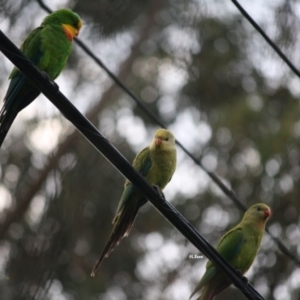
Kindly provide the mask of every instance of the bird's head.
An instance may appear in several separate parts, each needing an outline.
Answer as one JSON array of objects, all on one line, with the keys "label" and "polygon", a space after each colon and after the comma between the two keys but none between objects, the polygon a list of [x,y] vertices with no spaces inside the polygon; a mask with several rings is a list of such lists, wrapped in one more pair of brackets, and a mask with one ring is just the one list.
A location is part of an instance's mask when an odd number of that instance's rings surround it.
[{"label": "bird's head", "polygon": [[57,25],[62,26],[63,29],[68,39],[71,41],[76,37],[77,37],[82,26],[82,21],[79,16],[79,15],[68,9],[60,9],[58,10],[53,12],[46,17],[43,22],[42,25]]},{"label": "bird's head", "polygon": [[258,222],[260,222],[265,223],[271,215],[271,211],[270,207],[263,203],[259,203],[250,207],[246,212],[244,216],[244,219],[251,220]]},{"label": "bird's head", "polygon": [[154,138],[151,144],[151,148],[162,149],[166,149],[175,147],[175,138],[173,134],[169,130],[163,129],[161,128],[156,131],[155,134]]}]

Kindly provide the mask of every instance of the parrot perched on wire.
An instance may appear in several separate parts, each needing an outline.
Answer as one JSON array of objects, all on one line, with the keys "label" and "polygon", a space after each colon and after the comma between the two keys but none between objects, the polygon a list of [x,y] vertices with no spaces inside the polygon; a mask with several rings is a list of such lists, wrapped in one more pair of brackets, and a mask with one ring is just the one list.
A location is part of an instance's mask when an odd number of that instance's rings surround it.
[{"label": "parrot perched on wire", "polygon": [[[169,131],[165,129],[158,129],[150,145],[137,154],[133,162],[133,167],[152,185],[158,187],[161,192],[171,179],[174,173],[176,166],[176,151],[174,135]],[[110,238],[97,262],[95,264],[92,271],[91,276],[95,277],[95,273],[104,257],[108,257],[111,252],[120,242],[123,237],[128,236],[140,207],[144,205],[147,201],[144,195],[127,180],[126,179],[123,193],[120,199],[116,214],[112,222],[113,226],[112,232]]]},{"label": "parrot perched on wire", "polygon": [[[264,234],[266,221],[267,221],[271,214],[270,208],[261,202],[250,207],[246,212],[241,222],[225,234],[221,239],[217,247],[217,251],[236,269],[243,274],[250,268],[258,252],[262,238]],[[190,299],[203,287],[203,291],[201,295],[197,300],[211,300],[218,294],[232,283],[228,277],[209,260],[206,266],[206,272],[192,293]]]},{"label": "parrot perched on wire", "polygon": [[[71,10],[65,9],[60,9],[48,15],[43,21],[40,26],[33,30],[25,39],[20,48],[21,52],[47,76],[51,80],[56,79],[65,66],[68,58],[71,52],[73,38],[77,36],[82,26],[82,22],[79,16]],[[0,148],[10,127],[18,113],[35,99],[40,93],[39,89],[32,83],[15,67],[9,77],[11,80],[5,97],[3,106],[0,112]]]}]

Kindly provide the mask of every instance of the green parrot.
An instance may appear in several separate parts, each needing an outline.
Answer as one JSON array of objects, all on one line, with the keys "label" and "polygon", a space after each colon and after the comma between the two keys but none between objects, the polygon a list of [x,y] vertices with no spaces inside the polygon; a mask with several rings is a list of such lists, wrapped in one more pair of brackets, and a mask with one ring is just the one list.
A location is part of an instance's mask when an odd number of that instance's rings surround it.
[{"label": "green parrot", "polygon": [[[158,129],[150,145],[137,154],[133,162],[133,167],[152,185],[157,186],[161,192],[171,179],[174,173],[176,166],[176,151],[174,135],[169,131],[165,129]],[[123,237],[128,236],[138,212],[139,208],[145,204],[147,200],[141,192],[137,189],[126,179],[123,192],[115,216],[112,222],[113,228],[110,238],[105,247],[101,255],[94,266],[91,275],[94,277],[99,265],[104,257],[108,257],[111,252],[120,242]]]},{"label": "green parrot", "polygon": [[[241,222],[225,234],[221,239],[217,247],[217,251],[236,269],[243,274],[250,268],[258,252],[265,229],[266,222],[271,215],[271,211],[269,207],[261,202],[250,207],[246,212]],[[198,300],[211,300],[219,293],[230,285],[231,283],[230,279],[222,272],[209,260],[206,266],[206,272],[190,296],[191,299],[202,287],[203,291]]]},{"label": "green parrot", "polygon": [[[40,26],[33,30],[26,38],[22,44],[20,49],[25,56],[52,80],[58,77],[65,66],[71,51],[72,42],[74,37],[78,35],[82,24],[80,17],[75,13],[67,9],[60,9],[48,15],[43,21]],[[3,106],[0,112],[0,148],[10,127],[18,113],[35,99],[40,93],[39,89],[33,84],[15,67],[9,77],[11,80],[5,97]]]}]

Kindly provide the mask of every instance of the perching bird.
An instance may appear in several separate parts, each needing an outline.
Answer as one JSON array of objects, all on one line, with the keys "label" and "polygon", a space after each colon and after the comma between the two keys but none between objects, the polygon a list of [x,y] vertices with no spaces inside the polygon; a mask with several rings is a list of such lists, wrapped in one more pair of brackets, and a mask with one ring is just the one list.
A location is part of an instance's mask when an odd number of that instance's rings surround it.
[{"label": "perching bird", "polygon": [[[176,151],[174,135],[169,131],[165,129],[158,129],[150,145],[137,154],[133,162],[133,166],[151,185],[156,186],[162,191],[167,184],[171,179],[174,173],[176,166]],[[123,193],[119,202],[115,217],[112,222],[113,228],[110,238],[97,262],[95,264],[92,271],[91,276],[95,276],[95,273],[104,257],[108,257],[111,252],[120,242],[123,237],[128,236],[140,207],[144,205],[147,201],[141,192],[137,189],[126,179]]]},{"label": "perching bird", "polygon": [[[34,64],[52,80],[58,77],[65,66],[71,51],[72,42],[74,37],[78,35],[82,24],[80,17],[75,13],[67,9],[61,9],[52,13],[45,18],[39,27],[33,30],[25,39],[20,48],[21,52]],[[18,113],[35,99],[40,93],[39,89],[34,85],[15,67],[9,77],[11,80],[5,97],[3,106],[0,112],[0,148],[10,127]]]},{"label": "perching bird", "polygon": [[[266,222],[271,215],[271,211],[269,207],[261,202],[250,207],[246,212],[241,222],[225,234],[221,239],[217,247],[217,251],[236,269],[243,274],[250,268],[258,252],[265,229]],[[211,261],[208,261],[206,268],[206,272],[190,296],[191,299],[202,287],[203,291],[198,300],[211,300],[219,293],[226,288],[232,283],[228,277],[217,268],[214,265]]]}]

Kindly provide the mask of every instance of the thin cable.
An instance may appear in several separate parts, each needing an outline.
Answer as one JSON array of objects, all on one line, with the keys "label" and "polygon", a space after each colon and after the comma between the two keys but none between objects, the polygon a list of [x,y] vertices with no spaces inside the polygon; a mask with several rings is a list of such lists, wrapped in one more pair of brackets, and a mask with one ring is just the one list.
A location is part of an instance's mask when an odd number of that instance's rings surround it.
[{"label": "thin cable", "polygon": [[276,52],[284,61],[296,75],[300,78],[300,72],[294,65],[286,56],[281,50],[268,36],[263,30],[251,17],[238,2],[239,1],[233,0],[232,1],[242,14],[251,24],[263,37],[267,42]]},{"label": "thin cable", "polygon": [[254,289],[252,285],[246,282],[234,269],[197,231],[187,220],[148,183],[142,175],[135,170],[132,166],[114,146],[99,132],[97,128],[84,117],[77,109],[57,88],[49,78],[45,77],[20,51],[4,34],[0,29],[0,49],[7,58],[33,83],[38,87],[41,91],[63,114],[86,138],[107,160],[137,188],[141,191],[144,195],[163,216],[176,228],[198,249],[205,255],[229,277],[236,287],[250,300],[264,300],[264,298]]},{"label": "thin cable", "polygon": [[[148,108],[140,99],[136,97],[122,81],[108,69],[104,63],[80,40],[76,37],[75,42],[102,68],[103,68],[115,83],[129,95],[144,112],[148,117],[152,119],[155,123],[161,127],[166,128],[165,124],[151,111]],[[198,159],[177,140],[176,139],[176,144],[203,170],[219,187],[223,192],[223,193],[229,197],[240,210],[245,211],[247,210],[246,206],[237,198],[236,194],[225,185],[216,174],[207,170]],[[299,266],[300,266],[300,259],[291,253],[289,249],[277,238],[267,229],[266,230],[267,233],[276,244],[281,251]],[[48,12],[50,13],[53,11],[47,6],[46,6],[42,0],[37,0],[41,7]]]}]

